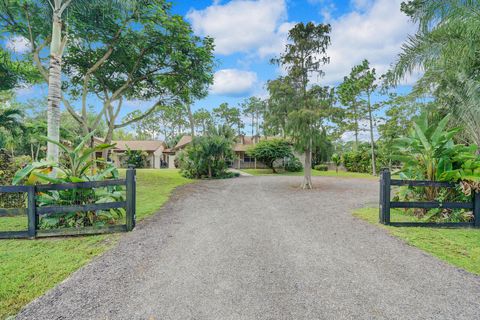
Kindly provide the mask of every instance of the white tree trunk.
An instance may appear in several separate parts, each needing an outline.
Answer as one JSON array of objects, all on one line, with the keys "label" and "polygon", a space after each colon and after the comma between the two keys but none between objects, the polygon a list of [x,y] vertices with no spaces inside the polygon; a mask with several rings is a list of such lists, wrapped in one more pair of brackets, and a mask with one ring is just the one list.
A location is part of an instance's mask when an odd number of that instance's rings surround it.
[{"label": "white tree trunk", "polygon": [[302,183],[301,186],[302,189],[311,189],[313,188],[311,176],[312,155],[312,153],[311,140],[308,147],[305,151],[304,172],[304,178]]},{"label": "white tree trunk", "polygon": [[[52,29],[52,39],[50,49],[49,82],[48,83],[49,87],[48,90],[47,129],[47,134],[50,139],[57,142],[60,142],[60,113],[61,91],[61,79],[62,57],[62,37],[61,33],[62,25],[60,18],[54,13]],[[58,146],[48,141],[47,150],[47,159],[50,161],[58,162],[59,158],[59,151]]]}]

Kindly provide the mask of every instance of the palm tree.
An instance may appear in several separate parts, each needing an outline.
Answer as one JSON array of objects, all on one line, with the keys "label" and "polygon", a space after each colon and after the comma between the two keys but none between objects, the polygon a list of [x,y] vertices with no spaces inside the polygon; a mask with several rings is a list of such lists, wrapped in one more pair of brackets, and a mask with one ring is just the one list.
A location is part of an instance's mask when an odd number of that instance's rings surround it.
[{"label": "palm tree", "polygon": [[414,94],[418,96],[425,95],[431,95],[436,98],[437,105],[447,113],[451,113],[458,124],[463,126],[465,130],[463,136],[465,142],[474,143],[480,146],[480,112],[478,108],[480,101],[480,83],[478,75],[480,71],[478,56],[480,49],[480,2],[471,0],[425,0],[421,1],[411,1],[402,8],[414,21],[419,23],[419,31],[413,36],[409,37],[408,41],[403,45],[403,50],[395,64],[389,79],[394,84],[398,84],[402,78],[418,69],[425,73],[415,86]]},{"label": "palm tree", "polygon": [[22,123],[21,118],[23,114],[20,110],[16,109],[8,108],[10,109],[6,109],[0,110],[0,128],[2,128],[9,132],[18,132],[19,129],[23,129],[24,127]]}]

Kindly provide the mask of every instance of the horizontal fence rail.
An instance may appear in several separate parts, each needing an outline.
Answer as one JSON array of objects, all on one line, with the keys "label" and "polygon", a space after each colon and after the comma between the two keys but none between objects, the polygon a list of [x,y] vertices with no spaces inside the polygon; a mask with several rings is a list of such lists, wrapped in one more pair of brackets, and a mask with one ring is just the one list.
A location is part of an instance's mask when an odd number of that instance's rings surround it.
[{"label": "horizontal fence rail", "polygon": [[[456,188],[458,184],[447,182],[429,181],[401,180],[391,179],[391,172],[387,169],[381,170],[380,183],[380,197],[379,222],[385,225],[398,226],[427,227],[480,227],[480,193],[474,193],[470,202],[442,202],[430,201],[418,202],[420,201],[407,202],[391,201],[391,186],[398,186],[423,187],[446,188]],[[448,222],[444,223],[418,222],[391,222],[391,208],[401,208],[408,209],[412,208],[433,209],[463,209],[472,210],[474,218],[474,222]]]},{"label": "horizontal fence rail", "polygon": [[[126,179],[121,179],[72,183],[23,186],[0,186],[0,193],[27,193],[26,208],[0,208],[0,218],[27,215],[27,230],[15,231],[4,231],[0,230],[0,239],[30,238],[58,236],[67,236],[97,234],[132,231],[135,226],[136,214],[136,170],[131,168],[126,171]],[[110,225],[98,227],[93,226],[89,227],[45,229],[39,229],[39,222],[40,216],[59,213],[82,212],[117,209],[120,208],[125,209],[125,224],[117,225]],[[99,203],[79,204],[64,205],[56,204],[45,206],[37,206],[37,198],[44,193],[54,191],[77,190],[84,190],[107,187],[114,187],[121,186],[125,187],[125,192],[126,196],[125,201],[116,201]]]}]

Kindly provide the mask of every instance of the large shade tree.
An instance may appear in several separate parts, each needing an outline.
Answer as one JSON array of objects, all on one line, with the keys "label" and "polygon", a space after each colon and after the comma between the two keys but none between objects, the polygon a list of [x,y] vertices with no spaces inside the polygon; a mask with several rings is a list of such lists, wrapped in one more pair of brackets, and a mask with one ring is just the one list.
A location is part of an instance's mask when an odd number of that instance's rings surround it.
[{"label": "large shade tree", "polygon": [[[28,39],[36,65],[41,74],[48,83],[48,136],[53,142],[58,142],[60,138],[60,106],[62,98],[62,68],[63,56],[70,39],[71,23],[72,19],[68,19],[84,12],[88,12],[92,4],[100,4],[105,10],[116,5],[117,1],[98,0],[94,1],[82,0],[6,0],[0,2],[0,28],[3,32],[7,32],[14,36],[19,36]],[[59,151],[58,145],[49,141],[47,155],[48,160],[58,161]],[[40,55],[48,51],[48,68],[42,64]]]}]

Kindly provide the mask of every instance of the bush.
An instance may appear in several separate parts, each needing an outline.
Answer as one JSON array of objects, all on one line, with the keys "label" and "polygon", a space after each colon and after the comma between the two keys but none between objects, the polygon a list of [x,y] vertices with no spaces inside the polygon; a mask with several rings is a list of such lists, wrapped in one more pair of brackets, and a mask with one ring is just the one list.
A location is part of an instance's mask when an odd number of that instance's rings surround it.
[{"label": "bush", "polygon": [[[21,167],[21,160],[16,159],[12,159],[10,153],[4,149],[0,149],[0,185],[11,185],[12,181],[16,171]],[[21,208],[25,207],[25,193],[0,193],[0,208]]]},{"label": "bush", "polygon": [[328,171],[328,165],[322,164],[318,164],[320,165],[315,165],[314,168],[315,170],[320,171]]},{"label": "bush", "polygon": [[247,149],[247,154],[252,157],[263,163],[275,173],[274,163],[278,159],[289,158],[293,158],[293,156],[290,144],[286,141],[281,139],[275,139],[271,140],[263,140],[248,150]]},{"label": "bush", "polygon": [[[65,160],[58,163],[46,161],[34,162],[17,171],[13,179],[13,184],[39,184],[52,183],[56,184],[85,182],[92,181],[101,181],[107,179],[119,179],[118,171],[114,166],[99,160],[91,161],[95,153],[113,147],[113,145],[102,144],[91,148],[86,147],[94,132],[84,138],[78,146],[72,148],[52,140],[44,139],[57,145],[62,151],[62,156]],[[82,205],[86,204],[125,201],[124,191],[121,186],[108,186],[104,187],[79,189],[55,190],[43,192],[37,196],[37,206],[67,205]],[[64,212],[46,215],[41,217],[39,223],[40,228],[45,229],[64,227],[102,226],[108,224],[114,225],[124,214],[124,208],[114,208],[114,209],[83,212]]]},{"label": "bush", "polygon": [[288,159],[285,165],[285,170],[289,172],[299,172],[303,170],[303,166],[299,159],[295,157]]},{"label": "bush", "polygon": [[224,136],[216,135],[195,137],[192,142],[179,156],[179,162],[181,173],[184,177],[197,179],[208,178],[221,178],[228,177],[227,168],[228,168],[227,163],[233,160],[234,156],[233,147],[233,141]]},{"label": "bush", "polygon": [[126,161],[128,166],[133,166],[136,168],[145,168],[146,166],[146,162],[147,154],[144,152],[137,150],[131,150],[131,149],[127,147],[127,151],[125,153],[127,159]]}]

